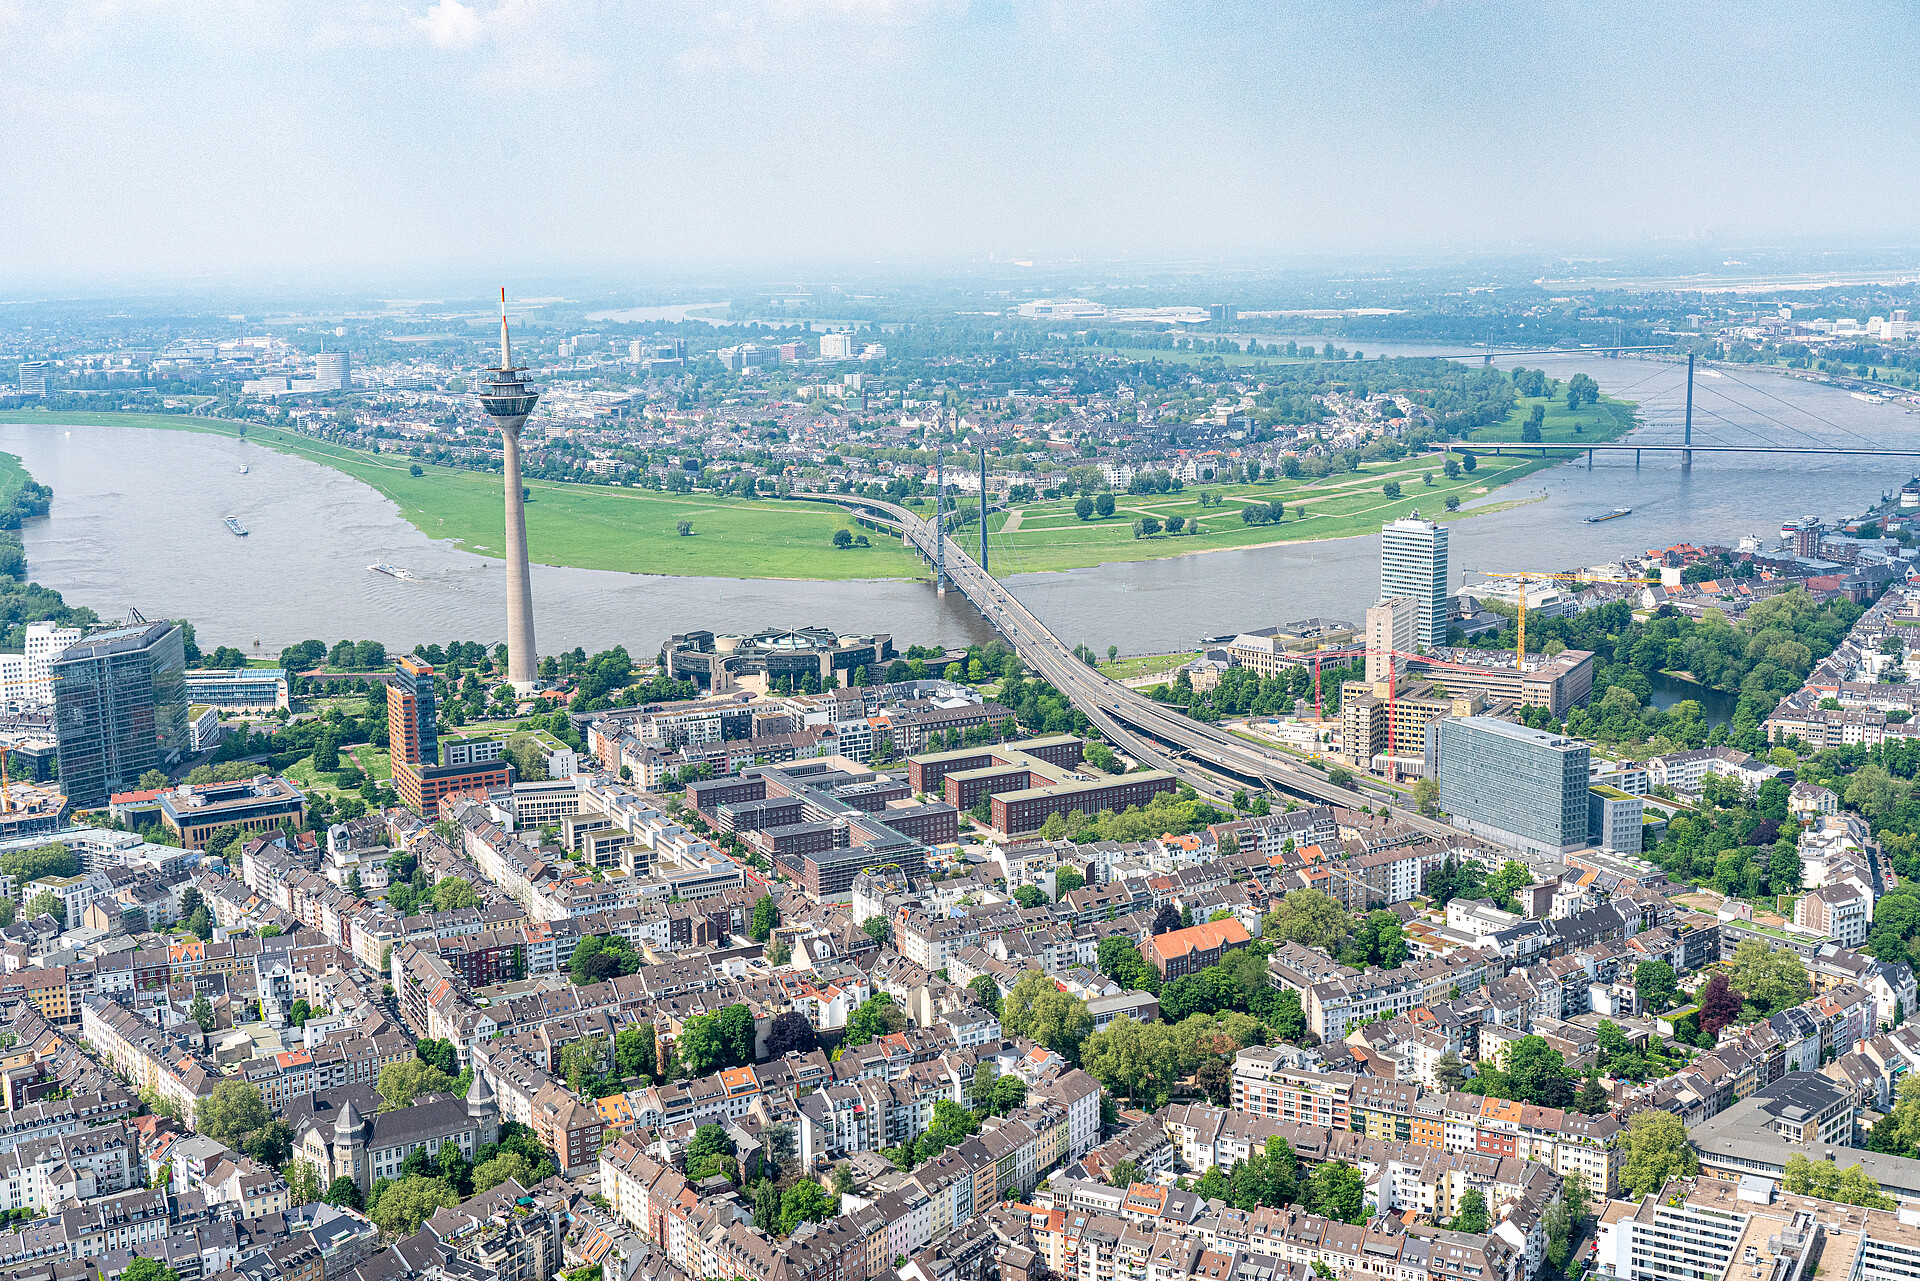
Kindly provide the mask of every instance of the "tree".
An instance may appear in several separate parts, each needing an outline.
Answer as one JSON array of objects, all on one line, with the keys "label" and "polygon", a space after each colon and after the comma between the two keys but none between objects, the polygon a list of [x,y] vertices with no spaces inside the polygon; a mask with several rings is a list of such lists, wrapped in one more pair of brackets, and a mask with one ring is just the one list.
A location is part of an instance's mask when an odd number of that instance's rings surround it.
[{"label": "tree", "polygon": [[840,1197],[827,1191],[811,1179],[803,1179],[787,1189],[782,1199],[779,1226],[781,1235],[789,1235],[805,1221],[827,1221],[838,1216]]},{"label": "tree", "polygon": [[432,896],[436,910],[445,911],[474,907],[479,904],[479,898],[471,883],[463,878],[454,877],[440,881],[433,887]]},{"label": "tree", "polygon": [[879,915],[868,917],[862,924],[862,930],[879,945],[886,946],[890,940],[891,934],[890,924],[886,918]]},{"label": "tree", "polygon": [[[1048,901],[1045,892],[1036,886],[1024,885],[1015,889],[1013,893],[1014,901],[1024,909],[1033,909],[1045,905]],[[1060,817],[1057,813],[1049,817],[1049,822]]]},{"label": "tree", "polygon": [[1269,913],[1263,926],[1262,939],[1270,941],[1276,939],[1293,942],[1332,953],[1339,951],[1352,928],[1351,919],[1338,902],[1324,892],[1313,889],[1296,889],[1287,893],[1279,906]]},{"label": "tree", "polygon": [[359,1187],[350,1176],[342,1175],[334,1179],[328,1186],[322,1198],[327,1203],[334,1206],[353,1209],[357,1211],[363,1210],[363,1199]]},{"label": "tree", "polygon": [[1055,879],[1056,901],[1061,901],[1070,892],[1084,887],[1086,883],[1084,875],[1077,869],[1071,866],[1063,866],[1056,870]]},{"label": "tree", "polygon": [[1448,1050],[1436,1063],[1434,1074],[1436,1083],[1440,1089],[1451,1092],[1459,1090],[1466,1079],[1465,1069],[1457,1053]]},{"label": "tree", "polygon": [[1634,968],[1633,979],[1636,994],[1643,1007],[1652,1012],[1662,1012],[1670,1006],[1677,990],[1677,977],[1671,965],[1661,960],[1642,961]]},{"label": "tree", "polygon": [[644,1023],[620,1030],[616,1036],[615,1058],[616,1070],[622,1077],[653,1078],[657,1072],[656,1055],[656,1038],[652,1025]]},{"label": "tree", "polygon": [[1621,1183],[1635,1200],[1659,1191],[1670,1179],[1698,1174],[1698,1158],[1688,1141],[1684,1124],[1672,1113],[1658,1109],[1649,1109],[1635,1114],[1629,1124],[1627,1136],[1627,1155],[1621,1170]]},{"label": "tree", "polygon": [[723,1127],[711,1123],[698,1126],[689,1142],[688,1159],[696,1159],[719,1153],[731,1156],[736,1153],[736,1146]]},{"label": "tree", "polygon": [[[1180,928],[1180,910],[1170,902],[1161,906],[1157,911],[1152,922],[1151,933],[1157,936]],[[1110,971],[1103,968],[1102,972],[1118,977]],[[1132,945],[1128,945],[1126,950],[1133,951]]]},{"label": "tree", "polygon": [[1224,1107],[1229,1106],[1232,1096],[1233,1074],[1227,1062],[1221,1058],[1210,1058],[1200,1064],[1194,1073],[1194,1085],[1203,1092],[1215,1106]]},{"label": "tree", "polygon": [[1730,983],[1758,1008],[1762,1016],[1804,1002],[1810,996],[1810,985],[1800,958],[1789,949],[1773,950],[1761,938],[1749,938],[1739,944],[1732,959]]},{"label": "tree", "polygon": [[1402,494],[1401,488],[1397,480],[1389,480],[1382,487],[1382,491],[1389,499],[1398,499]]},{"label": "tree", "polygon": [[217,1023],[215,1012],[206,996],[202,994],[196,996],[190,1007],[190,1018],[205,1032],[213,1031]]},{"label": "tree", "polygon": [[283,1179],[288,1185],[290,1204],[301,1207],[322,1200],[323,1192],[319,1185],[316,1167],[310,1162],[303,1159],[296,1159],[287,1163],[282,1172]]},{"label": "tree", "polygon": [[1084,1001],[1061,990],[1049,976],[1037,971],[1029,971],[1023,975],[1003,1002],[1000,1018],[1004,1030],[1015,1035],[1024,1035],[1073,1061],[1077,1061],[1081,1044],[1092,1030],[1092,1018]]},{"label": "tree", "polygon": [[1484,1194],[1478,1189],[1469,1188],[1460,1198],[1456,1208],[1456,1212],[1448,1226],[1453,1231],[1478,1235],[1486,1232],[1489,1225],[1489,1213]]},{"label": "tree", "polygon": [[52,843],[0,855],[0,871],[12,876],[22,884],[42,877],[79,875],[81,871],[81,861],[64,844]]},{"label": "tree", "polygon": [[997,1017],[1000,1011],[1002,998],[995,980],[990,975],[982,974],[974,977],[968,984],[968,989],[978,1004]]},{"label": "tree", "polygon": [[1437,815],[1439,790],[1437,780],[1428,776],[1423,776],[1414,785],[1412,794],[1419,812],[1424,816],[1431,817]]},{"label": "tree", "polygon": [[817,1044],[817,1036],[814,1027],[804,1014],[794,1011],[786,1011],[773,1019],[769,1027],[767,1046],[770,1057],[779,1057],[791,1052],[803,1053],[813,1049]]},{"label": "tree", "polygon": [[175,1270],[151,1258],[135,1256],[119,1274],[124,1281],[179,1281],[178,1274]]},{"label": "tree", "polygon": [[522,1154],[514,1151],[505,1151],[492,1158],[475,1166],[471,1174],[473,1190],[476,1194],[490,1189],[510,1179],[523,1188],[531,1187],[536,1181],[532,1166]]},{"label": "tree", "polygon": [[692,522],[688,520],[681,520],[676,523],[676,530],[679,537],[686,537],[692,535]]},{"label": "tree", "polygon": [[848,1047],[864,1045],[881,1036],[904,1031],[907,1023],[906,1015],[887,993],[878,993],[862,1002],[848,1019],[843,1044]]},{"label": "tree", "polygon": [[835,531],[832,537],[832,545],[837,549],[845,549],[852,546],[852,533],[847,529],[843,528]]},{"label": "tree", "polygon": [[755,942],[765,943],[779,922],[778,909],[770,895],[762,895],[756,900],[748,933],[749,938]]},{"label": "tree", "polygon": [[1181,1069],[1181,1057],[1173,1029],[1162,1023],[1143,1024],[1124,1014],[1086,1038],[1080,1058],[1086,1071],[1111,1092],[1125,1092],[1129,1101],[1160,1107]]},{"label": "tree", "polygon": [[439,1069],[417,1059],[387,1065],[380,1070],[377,1089],[387,1110],[409,1107],[415,1098],[422,1094],[448,1091],[453,1079]]},{"label": "tree", "polygon": [[1518,1038],[1508,1047],[1506,1076],[1517,1099],[1539,1105],[1564,1108],[1572,1102],[1573,1092],[1563,1055],[1538,1036],[1531,1035]]},{"label": "tree", "polygon": [[384,1191],[372,1211],[372,1219],[389,1236],[407,1235],[417,1231],[421,1222],[439,1209],[456,1207],[460,1201],[459,1193],[443,1179],[419,1175],[409,1175],[395,1182]]},{"label": "tree", "polygon": [[1093,499],[1083,494],[1075,501],[1074,510],[1076,518],[1081,521],[1088,521],[1095,513],[1095,504]]},{"label": "tree", "polygon": [[1120,1189],[1126,1189],[1139,1180],[1140,1168],[1137,1161],[1130,1158],[1115,1163],[1108,1176],[1108,1185]]},{"label": "tree", "polygon": [[1743,994],[1733,989],[1725,971],[1716,969],[1701,992],[1699,1022],[1702,1033],[1711,1040],[1716,1039],[1723,1028],[1739,1019],[1744,1003]]},{"label": "tree", "polygon": [[198,1132],[237,1150],[248,1135],[268,1125],[272,1118],[257,1086],[241,1081],[226,1081],[215,1087],[196,1112],[195,1127]]},{"label": "tree", "polygon": [[1298,1044],[1307,1034],[1307,1021],[1298,992],[1290,988],[1280,992],[1274,1000],[1270,1019],[1275,1031],[1283,1041]]},{"label": "tree", "polygon": [[1098,517],[1104,519],[1113,516],[1115,511],[1115,499],[1111,493],[1103,493],[1096,496],[1095,503],[1095,510]]},{"label": "tree", "polygon": [[1365,1181],[1359,1170],[1344,1161],[1324,1161],[1309,1180],[1309,1202],[1312,1213],[1349,1223],[1359,1222],[1364,1199]]},{"label": "tree", "polygon": [[25,906],[26,915],[30,919],[43,914],[51,917],[64,927],[67,909],[63,900],[49,891],[42,891],[28,900]]},{"label": "tree", "polygon": [[147,769],[139,777],[135,786],[140,790],[161,790],[169,787],[171,780],[165,772],[157,769]]}]

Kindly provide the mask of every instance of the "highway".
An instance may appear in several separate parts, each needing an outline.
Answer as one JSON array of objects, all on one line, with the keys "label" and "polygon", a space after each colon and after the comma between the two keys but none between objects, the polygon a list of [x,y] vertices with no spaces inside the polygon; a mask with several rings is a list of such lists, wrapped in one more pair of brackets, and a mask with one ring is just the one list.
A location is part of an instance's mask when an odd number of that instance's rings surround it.
[{"label": "highway", "polygon": [[[988,575],[950,535],[946,540],[945,563],[950,582],[968,597],[1032,671],[1054,686],[1087,716],[1109,743],[1141,763],[1176,775],[1204,796],[1226,802],[1239,788],[1276,790],[1311,802],[1350,805],[1392,799],[1398,808],[1405,798],[1390,794],[1359,793],[1333,784],[1311,767],[1189,717],[1112,680],[1085,664],[1009,591]],[[897,529],[930,560],[935,555],[933,524],[894,503],[848,495],[807,494],[797,496],[844,506]],[[1448,824],[1424,818],[1404,807],[1401,818],[1434,835],[1456,834]]]}]

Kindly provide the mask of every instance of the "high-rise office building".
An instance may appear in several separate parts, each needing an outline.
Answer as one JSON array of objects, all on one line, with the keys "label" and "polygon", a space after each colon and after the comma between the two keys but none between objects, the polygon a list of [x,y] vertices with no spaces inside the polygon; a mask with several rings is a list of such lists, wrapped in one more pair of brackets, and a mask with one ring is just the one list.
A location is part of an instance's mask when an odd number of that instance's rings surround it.
[{"label": "high-rise office building", "polygon": [[434,667],[417,657],[406,654],[396,661],[393,678],[387,687],[388,730],[393,780],[401,801],[428,817],[435,817],[440,801],[448,796],[482,793],[512,785],[513,773],[505,760],[467,761],[457,765],[440,763]]},{"label": "high-rise office building", "polygon": [[1365,678],[1369,683],[1386,681],[1395,661],[1390,652],[1411,653],[1414,649],[1418,619],[1418,606],[1414,598],[1402,596],[1384,600],[1367,610],[1365,616],[1366,642]]},{"label": "high-rise office building", "polygon": [[1536,854],[1557,855],[1586,847],[1589,828],[1589,745],[1489,716],[1439,718],[1426,727],[1425,771],[1439,783],[1438,806],[1455,824],[1480,836]]},{"label": "high-rise office building", "polygon": [[323,351],[316,354],[315,380],[317,391],[344,390],[350,388],[350,356],[344,351]]},{"label": "high-rise office building", "polygon": [[1384,525],[1381,536],[1381,598],[1411,597],[1417,604],[1416,642],[1432,646],[1445,645],[1448,631],[1447,599],[1449,576],[1447,527],[1421,518],[1416,510],[1406,518]]},{"label": "high-rise office building", "polygon": [[49,361],[25,361],[19,365],[18,384],[21,395],[42,396],[47,395],[50,372],[52,367]]},{"label": "high-rise office building", "polygon": [[143,771],[165,766],[175,760],[188,744],[183,632],[176,624],[162,622],[131,625],[100,633],[69,646],[50,663],[61,784],[76,807],[103,807],[114,792],[134,790]]},{"label": "high-rise office building", "polygon": [[506,558],[508,573],[508,676],[515,691],[524,694],[537,688],[535,644],[521,468],[520,431],[542,394],[527,382],[524,367],[512,366],[507,322],[505,291],[501,289],[500,365],[490,371],[497,376],[483,384],[479,397],[483,409],[493,420],[503,436]]},{"label": "high-rise office building", "polygon": [[433,667],[415,656],[405,655],[396,661],[393,681],[386,687],[391,759],[417,765],[438,763],[437,720]]}]

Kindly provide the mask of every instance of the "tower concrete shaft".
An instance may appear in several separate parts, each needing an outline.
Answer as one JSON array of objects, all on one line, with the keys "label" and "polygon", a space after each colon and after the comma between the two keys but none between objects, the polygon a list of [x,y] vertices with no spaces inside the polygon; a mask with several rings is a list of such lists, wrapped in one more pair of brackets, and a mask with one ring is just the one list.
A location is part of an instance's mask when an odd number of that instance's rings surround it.
[{"label": "tower concrete shaft", "polygon": [[506,559],[508,571],[508,672],[510,682],[517,693],[529,693],[537,687],[535,642],[521,466],[520,433],[525,421],[536,405],[541,393],[524,379],[525,369],[512,364],[506,313],[505,288],[501,289],[500,365],[488,371],[495,375],[479,394],[481,405],[500,431],[503,438]]}]

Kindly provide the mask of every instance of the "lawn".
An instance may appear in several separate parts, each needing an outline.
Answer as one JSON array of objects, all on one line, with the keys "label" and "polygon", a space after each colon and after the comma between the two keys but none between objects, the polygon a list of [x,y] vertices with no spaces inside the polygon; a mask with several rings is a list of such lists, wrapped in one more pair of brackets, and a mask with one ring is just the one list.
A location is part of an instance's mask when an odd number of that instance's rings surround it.
[{"label": "lawn", "polygon": [[[531,480],[526,515],[531,558],[542,564],[665,575],[833,580],[917,577],[925,575],[918,557],[895,542],[866,530],[872,547],[837,550],[830,545],[834,531],[851,526],[844,511],[824,505],[749,500]],[[397,503],[404,518],[433,538],[451,540],[476,553],[497,558],[504,554],[504,510],[499,476],[427,465],[421,477],[410,476],[411,459],[346,449],[274,429],[249,426],[247,440],[324,464],[360,479]],[[180,415],[8,411],[0,421],[140,427],[239,435],[235,424]],[[692,535],[680,537],[676,527],[681,520],[691,521]]]},{"label": "lawn", "polygon": [[1177,653],[1121,657],[1115,662],[1102,661],[1097,667],[1100,672],[1111,679],[1122,682],[1147,676],[1172,672],[1183,664],[1199,656],[1199,650]]},{"label": "lawn", "polygon": [[[1081,521],[1074,515],[1072,499],[1022,505],[1020,522],[1011,533],[1004,532],[1009,516],[993,514],[989,544],[1000,573],[1059,571],[1107,562],[1164,558],[1218,549],[1376,534],[1382,525],[1418,509],[1424,516],[1455,521],[1503,509],[1499,504],[1447,514],[1444,499],[1455,495],[1464,504],[1553,464],[1558,460],[1512,454],[1501,457],[1479,456],[1477,470],[1448,481],[1438,454],[1367,464],[1358,472],[1250,485],[1195,485],[1176,493],[1145,495],[1115,494],[1115,516]],[[1201,523],[1202,534],[1134,538],[1133,523],[1150,516],[1164,524],[1170,515]],[[1286,512],[1281,523],[1248,524],[1240,518],[1243,506],[1281,501]],[[1199,496],[1202,490],[1220,499],[1219,505],[1201,508]],[[1382,489],[1389,481],[1400,484],[1400,497],[1389,499]]]},{"label": "lawn", "polygon": [[1564,399],[1522,397],[1517,399],[1515,408],[1502,422],[1474,431],[1468,444],[1519,443],[1525,421],[1533,405],[1545,405],[1546,415],[1542,430],[1542,443],[1564,443],[1577,446],[1612,441],[1634,428],[1635,406],[1631,403],[1603,397],[1597,402],[1574,411],[1567,410]]}]

